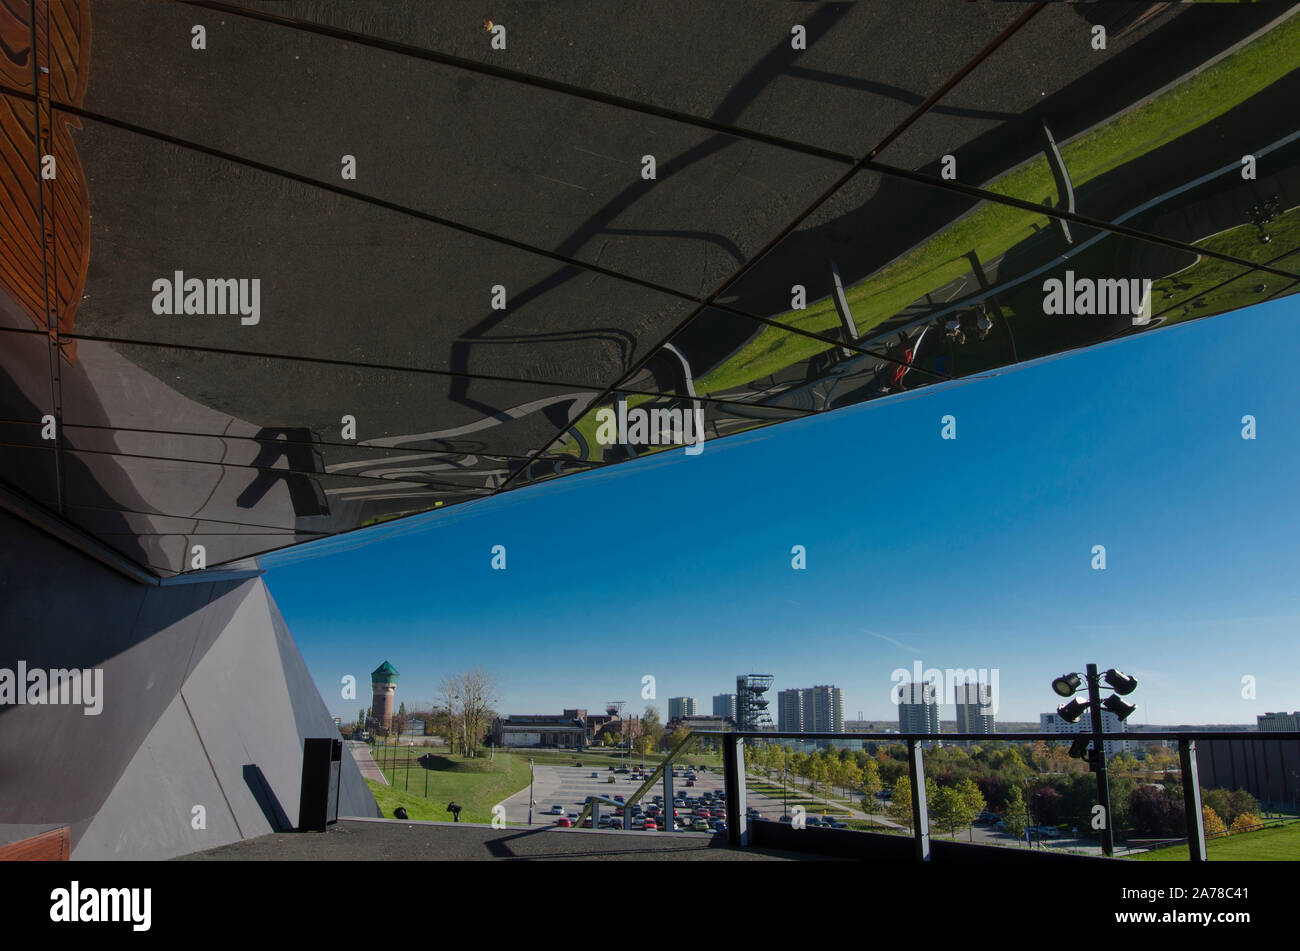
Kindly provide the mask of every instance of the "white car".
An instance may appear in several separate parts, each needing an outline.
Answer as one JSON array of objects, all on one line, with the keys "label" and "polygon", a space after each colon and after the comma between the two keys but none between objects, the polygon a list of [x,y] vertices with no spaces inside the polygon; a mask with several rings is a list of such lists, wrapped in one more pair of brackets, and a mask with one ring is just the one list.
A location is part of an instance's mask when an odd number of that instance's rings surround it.
[{"label": "white car", "polygon": [[563,806],[559,804],[556,804],[551,807],[549,811],[551,815],[564,815],[565,813]]}]

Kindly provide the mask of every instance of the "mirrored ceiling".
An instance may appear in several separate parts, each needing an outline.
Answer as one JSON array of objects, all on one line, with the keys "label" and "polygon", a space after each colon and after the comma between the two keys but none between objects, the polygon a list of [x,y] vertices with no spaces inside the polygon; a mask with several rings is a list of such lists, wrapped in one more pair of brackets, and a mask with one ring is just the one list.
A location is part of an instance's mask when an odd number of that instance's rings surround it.
[{"label": "mirrored ceiling", "polygon": [[914,0],[862,3],[709,2],[500,4],[380,0],[352,4],[293,0],[4,0],[0,5],[0,164],[0,487],[6,500],[37,506],[161,578],[192,570],[198,545],[209,567],[581,472],[817,415],[1288,295],[1300,287],[1300,19],[1293,1],[1245,5],[1107,2],[1049,4]]}]

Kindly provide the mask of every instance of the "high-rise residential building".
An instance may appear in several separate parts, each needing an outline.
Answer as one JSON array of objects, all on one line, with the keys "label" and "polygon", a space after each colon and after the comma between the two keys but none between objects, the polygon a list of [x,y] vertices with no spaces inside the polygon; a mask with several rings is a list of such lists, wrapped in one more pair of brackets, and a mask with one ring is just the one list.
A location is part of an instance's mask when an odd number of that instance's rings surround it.
[{"label": "high-rise residential building", "polygon": [[673,697],[668,699],[668,711],[669,719],[678,719],[685,717],[698,715],[698,706],[696,698],[690,697]]},{"label": "high-rise residential building", "polygon": [[794,732],[799,733],[808,731],[805,721],[804,700],[804,691],[799,689],[790,689],[777,692],[777,711],[778,731],[783,732]]},{"label": "high-rise residential building", "polygon": [[1267,712],[1257,717],[1258,730],[1262,732],[1291,732],[1300,731],[1300,712],[1287,713],[1283,712]]},{"label": "high-rise residential building", "polygon": [[844,733],[843,689],[830,685],[819,685],[809,688],[790,689],[778,692],[778,722],[780,732],[835,733]]},{"label": "high-rise residential building", "polygon": [[810,702],[806,701],[807,705],[811,707],[811,722],[810,731],[817,733],[844,733],[844,715],[843,690],[833,685],[818,685],[811,688],[806,692]]},{"label": "high-rise residential building", "polygon": [[[1073,734],[1092,733],[1091,711],[1085,711],[1076,723],[1069,723],[1056,713],[1040,713],[1040,732],[1050,733]],[[1128,732],[1126,723],[1109,711],[1102,710],[1102,732]],[[1128,749],[1128,741],[1122,740],[1104,740],[1105,754],[1108,758]]]},{"label": "high-rise residential building", "polygon": [[899,695],[899,733],[940,733],[940,701],[937,684],[926,681],[901,683]]},{"label": "high-rise residential building", "polygon": [[733,693],[729,694],[724,694],[714,695],[712,699],[712,715],[716,716],[729,718],[734,722],[736,718],[736,694]]},{"label": "high-rise residential building", "polygon": [[956,733],[992,734],[996,732],[992,701],[992,693],[989,685],[982,682],[967,682],[954,685],[954,700],[956,707]]}]

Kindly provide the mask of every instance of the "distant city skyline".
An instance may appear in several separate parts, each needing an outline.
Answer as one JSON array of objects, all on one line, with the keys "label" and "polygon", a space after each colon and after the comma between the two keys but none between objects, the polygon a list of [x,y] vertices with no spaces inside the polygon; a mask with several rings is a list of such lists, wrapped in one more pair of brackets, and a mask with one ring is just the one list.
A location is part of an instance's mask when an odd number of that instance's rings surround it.
[{"label": "distant city skyline", "polygon": [[[651,702],[666,720],[669,696],[709,698],[734,691],[737,673],[772,673],[772,713],[778,691],[832,682],[843,689],[845,713],[895,721],[891,674],[914,668],[981,668],[999,673],[997,721],[1033,722],[1056,707],[1051,679],[1092,662],[1124,669],[1139,680],[1131,724],[1254,723],[1259,713],[1300,708],[1300,692],[1285,672],[1300,667],[1300,595],[1293,584],[1300,539],[1286,506],[1300,462],[1300,379],[1291,370],[1300,353],[1293,327],[1300,303],[1286,299],[961,383],[938,386],[708,444],[696,458],[678,450],[265,557],[269,583],[332,714],[351,720],[368,700],[342,701],[339,679],[351,673],[365,698],[367,673],[386,657],[403,673],[397,702],[430,704],[441,676],[480,665],[500,681],[502,713],[546,712],[623,700],[638,714]],[[509,570],[491,571],[490,551],[507,545]],[[940,418],[955,416],[958,439],[940,440]],[[1241,438],[1245,415],[1256,418],[1257,439]],[[806,548],[806,569],[791,568],[795,545]],[[1106,546],[1106,570],[1092,569],[1098,544]],[[657,700],[642,699],[646,676],[653,677]],[[1241,341],[1269,340],[1266,355]],[[952,698],[945,695],[942,716],[953,719]]]}]

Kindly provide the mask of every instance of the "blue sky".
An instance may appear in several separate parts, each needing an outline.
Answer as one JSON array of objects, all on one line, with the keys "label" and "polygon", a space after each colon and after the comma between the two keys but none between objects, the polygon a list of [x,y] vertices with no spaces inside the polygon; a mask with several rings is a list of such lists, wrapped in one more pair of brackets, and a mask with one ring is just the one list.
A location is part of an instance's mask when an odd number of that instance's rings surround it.
[{"label": "blue sky", "polygon": [[[640,711],[643,675],[653,675],[661,713],[669,696],[695,696],[706,713],[713,693],[733,692],[738,673],[773,673],[775,690],[831,683],[844,689],[847,718],[894,719],[891,673],[898,668],[997,668],[1000,720],[1034,720],[1057,703],[1049,681],[1090,661],[1123,669],[1139,679],[1133,723],[1250,723],[1264,710],[1300,709],[1300,661],[1296,474],[1300,471],[1298,302],[1294,298],[1163,330],[976,380],[927,389],[705,445],[699,457],[674,452],[266,557],[267,582],[332,713],[352,720],[366,701],[369,672],[386,658],[401,671],[397,697],[409,705],[431,703],[442,675],[480,665],[498,678],[503,713],[551,712],[621,700]],[[347,673],[358,677],[362,700],[343,701],[338,684]],[[957,417],[957,440],[939,438],[944,414]],[[507,570],[491,570],[491,548],[506,545]],[[1258,439],[1240,438],[1245,414],[1257,418]],[[791,568],[793,545],[807,548],[807,569]],[[1107,568],[1092,570],[1092,546],[1106,547]],[[1242,698],[1246,676],[1255,678],[1256,699]]]}]

